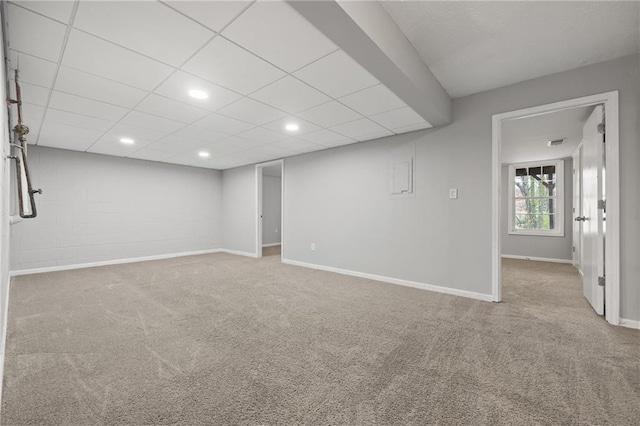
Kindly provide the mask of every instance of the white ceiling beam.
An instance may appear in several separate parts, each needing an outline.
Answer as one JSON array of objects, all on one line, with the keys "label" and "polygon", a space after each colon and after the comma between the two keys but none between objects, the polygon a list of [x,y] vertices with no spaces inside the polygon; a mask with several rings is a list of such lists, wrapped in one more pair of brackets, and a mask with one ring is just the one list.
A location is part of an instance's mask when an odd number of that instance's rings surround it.
[{"label": "white ceiling beam", "polygon": [[290,0],[287,2],[298,12],[321,31],[337,45],[391,90],[434,127],[451,123],[451,99],[438,81],[393,20],[377,1],[306,1]]}]

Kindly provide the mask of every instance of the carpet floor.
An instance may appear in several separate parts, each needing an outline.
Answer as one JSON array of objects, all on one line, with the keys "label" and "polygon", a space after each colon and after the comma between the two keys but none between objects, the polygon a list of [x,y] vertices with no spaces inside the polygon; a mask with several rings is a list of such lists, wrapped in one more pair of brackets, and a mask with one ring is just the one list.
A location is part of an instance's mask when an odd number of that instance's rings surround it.
[{"label": "carpet floor", "polygon": [[262,256],[269,256],[280,255],[281,253],[281,245],[277,245],[275,246],[263,247],[262,250]]},{"label": "carpet floor", "polygon": [[214,254],[16,277],[11,286],[8,336],[1,419],[3,425],[279,425],[576,424],[637,425],[640,421],[640,331],[611,326],[595,314],[582,296],[579,277],[570,265],[504,260],[504,303],[495,304],[282,264],[277,256],[255,259],[225,254]]}]

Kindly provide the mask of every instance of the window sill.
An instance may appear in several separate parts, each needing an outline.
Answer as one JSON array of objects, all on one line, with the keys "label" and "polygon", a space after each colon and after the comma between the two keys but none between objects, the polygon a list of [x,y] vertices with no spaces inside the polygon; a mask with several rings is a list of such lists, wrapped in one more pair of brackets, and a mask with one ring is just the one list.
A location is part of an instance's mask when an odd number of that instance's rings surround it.
[{"label": "window sill", "polygon": [[518,231],[511,230],[507,233],[510,235],[531,236],[555,237],[565,237],[564,232],[560,231],[555,231],[551,232],[547,231],[522,231],[518,230]]}]

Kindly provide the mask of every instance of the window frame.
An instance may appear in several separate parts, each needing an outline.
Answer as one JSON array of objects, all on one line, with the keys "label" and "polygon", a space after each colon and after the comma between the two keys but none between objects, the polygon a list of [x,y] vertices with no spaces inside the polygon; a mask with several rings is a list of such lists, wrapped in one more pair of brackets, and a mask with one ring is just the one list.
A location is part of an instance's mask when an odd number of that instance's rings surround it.
[{"label": "window frame", "polygon": [[[557,237],[565,237],[564,229],[565,219],[564,215],[565,207],[565,199],[564,195],[565,191],[564,160],[560,159],[555,160],[550,160],[509,164],[509,172],[508,189],[509,193],[508,198],[509,208],[508,235],[515,235],[544,236]],[[556,214],[555,212],[557,227],[553,230],[546,230],[516,229],[515,222],[515,191],[513,186],[515,181],[515,170],[518,168],[543,167],[546,166],[555,166],[556,174],[556,193],[555,197],[556,203]]]}]

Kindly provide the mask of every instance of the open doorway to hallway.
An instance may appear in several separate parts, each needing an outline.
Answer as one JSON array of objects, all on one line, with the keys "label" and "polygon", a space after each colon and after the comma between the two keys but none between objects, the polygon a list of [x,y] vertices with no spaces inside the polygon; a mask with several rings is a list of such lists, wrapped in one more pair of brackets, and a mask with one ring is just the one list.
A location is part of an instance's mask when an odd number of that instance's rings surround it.
[{"label": "open doorway to hallway", "polygon": [[[584,127],[595,106],[586,106],[504,121],[502,126],[501,181],[502,204],[501,235],[505,299],[510,302],[520,299],[520,303],[539,303],[568,294],[582,300],[582,291],[569,292],[569,287],[579,281],[577,270],[571,267],[562,268],[553,264],[572,264],[576,244],[574,240],[573,223],[574,207],[574,189],[575,166],[572,155],[582,144]],[[528,265],[526,261],[534,261],[536,265]],[[519,261],[505,261],[505,259],[519,259]],[[521,275],[520,270],[531,270]],[[553,270],[561,274],[548,274]]]},{"label": "open doorway to hallway", "polygon": [[[496,115],[493,120],[494,140],[494,260],[494,300],[502,301],[502,258],[551,263],[537,265],[538,270],[549,269],[553,264],[574,264],[577,269],[568,269],[580,277],[583,284],[582,293],[599,316],[605,314],[608,321],[617,325],[619,318],[619,259],[618,254],[619,226],[604,215],[613,200],[616,219],[618,214],[617,92],[604,94]],[[609,220],[609,229],[604,228],[605,220]],[[613,199],[607,200],[605,194]]]},{"label": "open doorway to hallway", "polygon": [[274,256],[278,256],[282,257],[282,201],[283,187],[282,182],[283,160],[256,165],[257,180],[257,221],[256,252],[259,257]]}]

